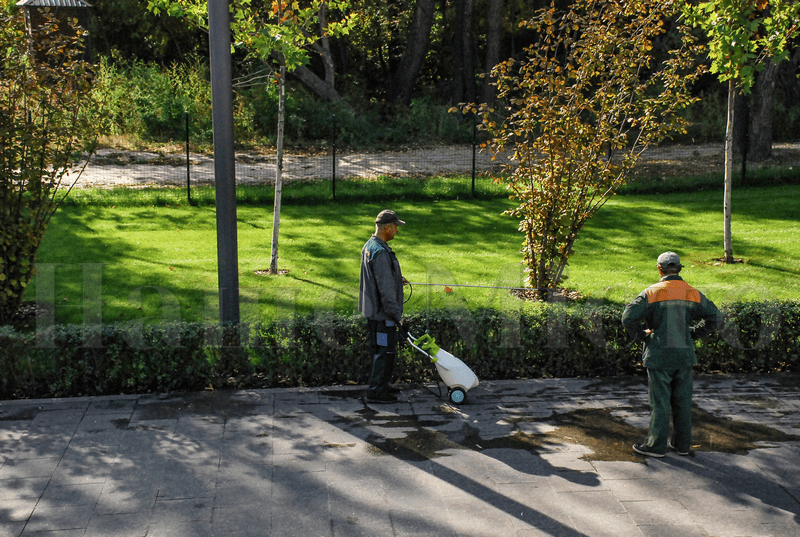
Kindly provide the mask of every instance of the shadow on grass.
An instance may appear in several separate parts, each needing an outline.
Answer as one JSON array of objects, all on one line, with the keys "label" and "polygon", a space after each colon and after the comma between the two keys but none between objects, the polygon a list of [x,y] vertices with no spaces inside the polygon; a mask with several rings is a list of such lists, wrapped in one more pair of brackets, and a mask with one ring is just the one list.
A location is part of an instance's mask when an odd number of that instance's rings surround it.
[{"label": "shadow on grass", "polygon": [[[352,312],[358,281],[360,249],[374,231],[374,217],[381,209],[392,208],[406,221],[393,245],[405,273],[414,278],[429,277],[431,270],[456,277],[454,283],[495,284],[498,273],[513,263],[519,264],[521,239],[516,220],[501,213],[513,204],[508,199],[460,200],[346,203],[335,201],[299,205],[285,204],[281,214],[279,268],[289,270],[289,277],[260,277],[254,273],[270,266],[272,207],[242,205],[237,211],[240,284],[244,306],[260,319],[284,313],[308,313],[319,309]],[[192,322],[214,312],[213,298],[217,293],[216,211],[210,206],[95,207],[84,205],[68,205],[57,212],[39,251],[38,264],[52,264],[54,279],[41,295],[55,305],[57,322],[80,323],[101,309],[104,322],[164,319],[164,304],[172,304],[171,314]],[[666,248],[688,253],[721,251],[721,200],[718,192],[658,196],[619,197],[602,208],[581,233],[575,248],[581,255],[574,260],[589,267],[630,263],[631,253],[648,262]],[[781,186],[735,191],[734,221],[771,228],[796,218],[797,187]],[[768,260],[790,256],[792,252],[749,236],[736,235],[736,246],[753,266],[783,276],[799,272]],[[26,293],[26,300],[36,300],[36,280]],[[719,231],[708,227],[719,219]],[[89,288],[99,282],[101,290]]]}]

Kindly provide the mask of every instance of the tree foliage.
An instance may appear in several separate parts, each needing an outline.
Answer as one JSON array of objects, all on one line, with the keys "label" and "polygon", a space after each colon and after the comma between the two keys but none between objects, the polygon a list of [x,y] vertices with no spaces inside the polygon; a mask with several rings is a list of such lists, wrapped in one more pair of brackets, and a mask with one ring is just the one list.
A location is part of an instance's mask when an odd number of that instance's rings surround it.
[{"label": "tree foliage", "polygon": [[788,55],[787,43],[800,31],[800,3],[795,0],[709,0],[698,4],[690,2],[683,3],[683,13],[689,23],[704,30],[709,40],[708,54],[711,61],[711,72],[716,74],[721,82],[728,81],[728,106],[725,151],[723,259],[727,263],[734,263],[731,226],[732,212],[733,138],[734,128],[734,102],[737,86],[743,93],[749,93],[755,81],[756,73],[765,66],[765,60],[780,60]]},{"label": "tree foliage", "polygon": [[653,0],[576,0],[564,12],[553,6],[538,11],[534,17],[521,24],[538,33],[539,42],[526,48],[523,61],[506,60],[492,70],[498,97],[505,105],[500,109],[470,105],[461,108],[482,115],[482,127],[491,135],[490,151],[504,159],[507,185],[518,205],[506,213],[519,219],[524,238],[522,252],[528,273],[527,284],[541,289],[559,286],[578,234],[591,216],[621,187],[644,149],[685,128],[678,112],[693,101],[689,88],[700,71],[692,62],[698,49],[688,32],[681,32],[680,47],[671,51],[661,63],[654,64],[654,39],[665,32],[677,8],[676,2]]},{"label": "tree foliage", "polygon": [[[339,20],[332,18],[330,14],[340,12],[349,5],[347,0],[311,0],[304,2],[285,0],[272,0],[268,2],[249,0],[234,0],[230,2],[233,46],[264,61],[276,60],[291,72],[309,62],[309,50],[326,37],[345,34],[349,31],[350,20],[345,17]],[[149,0],[150,9],[157,15],[164,12],[177,17],[184,17],[203,28],[208,29],[207,2],[200,0]]]},{"label": "tree foliage", "polygon": [[84,148],[84,142],[92,137],[97,121],[89,116],[87,104],[92,76],[88,65],[83,59],[82,29],[76,26],[74,21],[47,17],[48,22],[28,34],[22,13],[0,15],[0,324],[8,322],[20,307],[26,286],[33,276],[36,253],[51,217],[80,174],[70,170],[75,152]]},{"label": "tree foliage", "polygon": [[195,57],[208,55],[207,36],[195,26],[180,18],[170,17],[165,13],[157,15],[148,10],[148,0],[93,0],[88,30],[91,36],[93,54],[128,62],[153,62],[163,66],[169,66],[177,62],[193,62]]},{"label": "tree foliage", "polygon": [[711,72],[716,74],[721,82],[734,80],[745,93],[749,92],[754,82],[755,74],[763,67],[765,59],[784,60],[788,53],[788,42],[800,31],[800,3],[794,0],[711,0],[698,3],[684,2],[683,9],[687,22],[702,29],[709,38],[708,55],[711,60]]}]

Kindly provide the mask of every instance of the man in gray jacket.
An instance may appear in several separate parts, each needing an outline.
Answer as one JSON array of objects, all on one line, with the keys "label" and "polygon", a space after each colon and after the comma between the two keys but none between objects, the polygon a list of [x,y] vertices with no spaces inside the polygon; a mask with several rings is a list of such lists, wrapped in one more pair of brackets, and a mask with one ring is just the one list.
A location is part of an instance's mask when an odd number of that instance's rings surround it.
[{"label": "man in gray jacket", "polygon": [[398,231],[398,227],[405,224],[393,210],[382,210],[375,219],[376,228],[375,233],[366,243],[362,249],[359,294],[359,311],[368,319],[370,355],[372,359],[372,369],[368,388],[364,394],[366,401],[378,403],[395,402],[397,398],[389,384],[392,376],[397,352],[398,330],[402,322],[403,306],[403,286],[405,281],[396,256],[387,243],[394,238]]}]

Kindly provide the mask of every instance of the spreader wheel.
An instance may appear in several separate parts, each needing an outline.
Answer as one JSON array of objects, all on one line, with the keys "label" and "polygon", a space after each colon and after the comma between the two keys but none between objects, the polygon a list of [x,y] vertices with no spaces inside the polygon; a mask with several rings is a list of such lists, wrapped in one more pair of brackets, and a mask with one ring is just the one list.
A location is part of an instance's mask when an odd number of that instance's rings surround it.
[{"label": "spreader wheel", "polygon": [[449,392],[449,400],[453,403],[457,405],[463,404],[466,399],[466,391],[461,388],[452,388]]}]

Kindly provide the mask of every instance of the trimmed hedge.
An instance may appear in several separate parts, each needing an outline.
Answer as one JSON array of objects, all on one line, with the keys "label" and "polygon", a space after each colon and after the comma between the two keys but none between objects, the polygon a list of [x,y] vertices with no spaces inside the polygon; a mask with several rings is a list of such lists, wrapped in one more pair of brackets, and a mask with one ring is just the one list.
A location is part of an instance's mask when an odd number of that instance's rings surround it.
[{"label": "trimmed hedge", "polygon": [[[360,316],[327,315],[305,316],[224,329],[195,323],[152,325],[113,324],[100,326],[60,325],[35,333],[17,333],[10,327],[0,327],[0,399],[82,396],[202,390],[206,388],[252,388],[366,384],[369,371],[365,339],[366,323]],[[482,379],[557,377],[604,377],[642,374],[640,345],[633,345],[621,326],[622,305],[571,305],[547,304],[535,313],[512,313],[493,310],[437,310],[406,316],[406,324],[415,336],[429,331],[442,347],[461,359]],[[800,304],[792,302],[736,303],[725,307],[726,328],[697,344],[698,373],[762,373],[800,370]],[[405,381],[425,381],[437,378],[426,358],[407,345],[400,349],[397,371]]]}]

